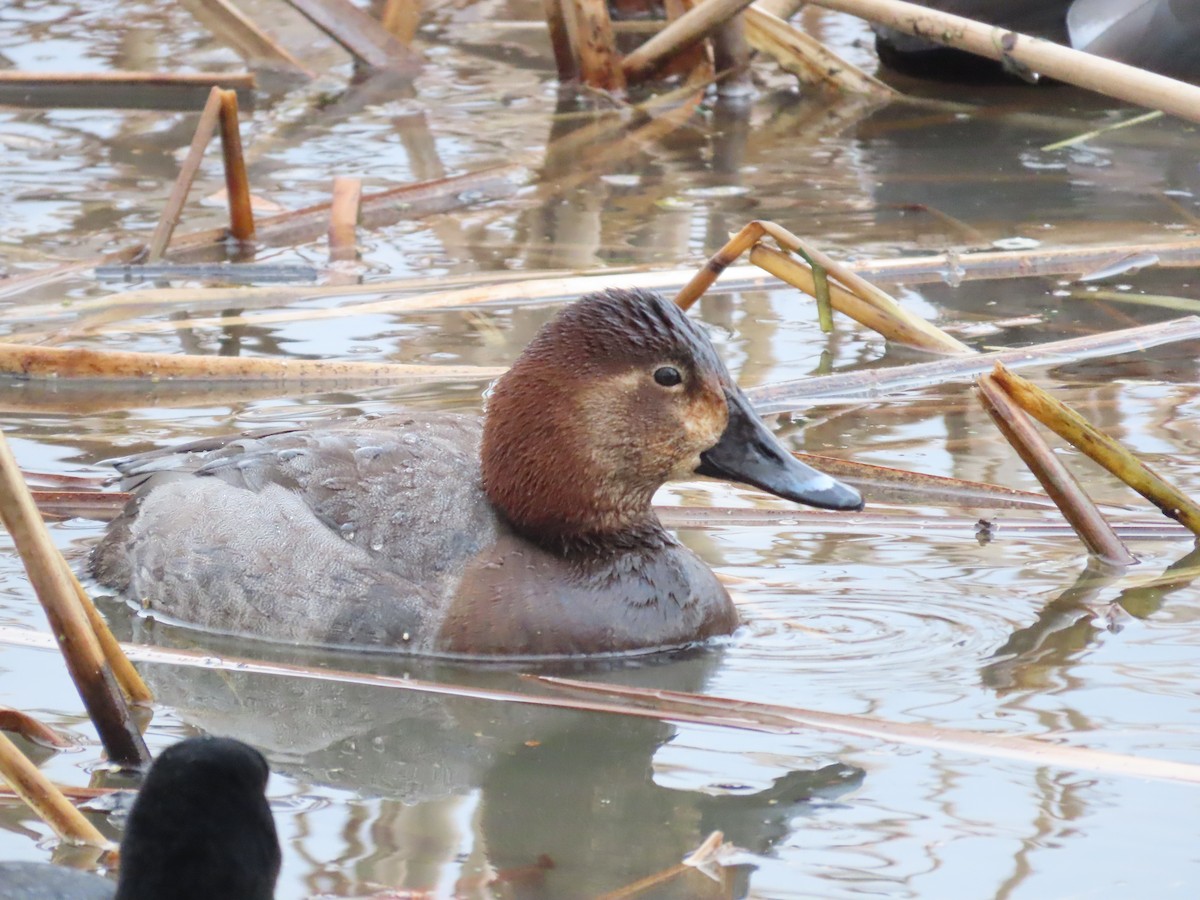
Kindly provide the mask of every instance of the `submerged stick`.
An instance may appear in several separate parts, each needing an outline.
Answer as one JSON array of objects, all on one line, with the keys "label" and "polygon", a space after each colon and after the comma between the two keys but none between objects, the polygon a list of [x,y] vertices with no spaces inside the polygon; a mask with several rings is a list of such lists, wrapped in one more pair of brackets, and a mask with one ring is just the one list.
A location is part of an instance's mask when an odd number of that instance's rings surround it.
[{"label": "submerged stick", "polygon": [[0,515],[12,538],[57,639],[69,671],[91,719],[111,759],[120,765],[139,766],[150,762],[150,756],[96,636],[91,629],[60,556],[42,522],[5,439],[0,433]]},{"label": "submerged stick", "polygon": [[[479,687],[213,655],[204,651],[190,651],[129,644],[122,646],[130,657],[142,662],[271,675],[537,706],[597,712],[779,734],[792,734],[814,729],[869,737],[889,743],[920,746],[940,752],[959,753],[1126,776],[1200,784],[1200,765],[1056,745],[1033,738],[965,731],[915,723],[896,723],[881,719],[662,690],[627,688],[601,683],[525,675],[531,683],[589,693],[601,697],[541,695]],[[0,625],[0,643],[34,647],[53,647],[52,636]]]},{"label": "submerged stick", "polygon": [[215,86],[211,91],[196,126],[192,142],[166,203],[147,250],[146,260],[151,263],[160,260],[180,219],[184,205],[202,161],[204,153],[214,134],[220,118],[222,105],[222,90]]},{"label": "submerged stick", "polygon": [[978,397],[998,428],[1055,502],[1091,554],[1107,564],[1122,567],[1138,562],[1120,540],[1078,482],[1045,443],[1026,414],[1022,411],[990,376],[984,375],[977,380]]},{"label": "submerged stick", "polygon": [[249,184],[242,148],[236,91],[222,90],[220,96],[220,119],[224,170],[230,218],[230,236],[243,243],[253,240],[255,231]]},{"label": "submerged stick", "polygon": [[1177,521],[1196,534],[1200,534],[1200,508],[1193,501],[1139,460],[1118,442],[1097,429],[1076,412],[1052,397],[1035,385],[997,364],[993,377],[1020,407],[1136,491],[1156,506],[1168,517]]},{"label": "submerged stick", "polygon": [[917,37],[999,61],[1011,60],[1036,73],[1137,105],[1160,110],[1194,122],[1200,122],[1200,87],[1054,43],[900,0],[812,0],[814,5],[851,14]]},{"label": "submerged stick", "polygon": [[53,783],[25,757],[8,736],[0,732],[0,773],[18,795],[63,841],[105,849],[112,845],[83,814],[79,812]]},{"label": "submerged stick", "polygon": [[[126,789],[114,787],[87,787],[64,785],[57,783],[53,783],[54,788],[71,802],[80,803],[108,796]],[[8,787],[0,785],[0,800],[19,796],[15,791]]]},{"label": "submerged stick", "polygon": [[0,343],[0,373],[26,378],[107,380],[191,381],[220,380],[273,381],[289,383],[360,379],[365,382],[490,378],[503,374],[504,368],[353,362],[326,360],[296,360],[269,358],[209,356],[105,351],[77,348],[60,348]]}]

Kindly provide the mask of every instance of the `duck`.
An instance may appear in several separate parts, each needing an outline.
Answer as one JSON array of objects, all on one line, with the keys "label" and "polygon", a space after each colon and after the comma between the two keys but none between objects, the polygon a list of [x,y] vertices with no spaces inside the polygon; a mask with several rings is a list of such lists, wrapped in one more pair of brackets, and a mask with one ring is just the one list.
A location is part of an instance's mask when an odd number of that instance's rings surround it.
[{"label": "duck", "polygon": [[120,867],[117,883],[95,874],[43,863],[19,862],[0,863],[0,900],[211,900],[218,897],[233,900],[269,900],[273,897],[282,857],[273,818],[265,794],[270,769],[259,751],[233,738],[199,735],[167,747],[152,764],[131,808],[120,848]]},{"label": "duck", "polygon": [[377,650],[447,658],[510,659],[622,656],[678,649],[731,633],[740,625],[736,607],[710,568],[663,527],[650,504],[654,492],[670,479],[710,476],[755,487],[789,501],[832,510],[861,510],[859,492],[798,461],[766,426],[724,366],[705,331],[670,300],[646,290],[612,289],[578,298],[545,324],[491,389],[483,416],[411,411],[199,441],[115,461],[124,488],[135,495],[94,549],[89,565],[93,578],[151,614],[208,631],[309,646]]},{"label": "duck", "polygon": [[[1182,80],[1200,79],[1200,55],[1194,52],[1195,41],[1200,37],[1200,4],[1187,0],[911,0],[918,5],[969,18],[1001,28],[1064,44],[1077,49]],[[881,25],[873,25],[879,59],[888,67],[914,76],[959,81],[977,81],[1016,76],[1028,80],[1029,73]]]}]

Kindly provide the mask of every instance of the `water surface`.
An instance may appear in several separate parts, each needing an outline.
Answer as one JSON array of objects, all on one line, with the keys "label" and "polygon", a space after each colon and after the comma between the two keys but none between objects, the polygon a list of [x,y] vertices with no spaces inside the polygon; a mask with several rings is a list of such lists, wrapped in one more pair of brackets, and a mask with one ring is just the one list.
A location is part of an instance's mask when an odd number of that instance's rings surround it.
[{"label": "water surface", "polygon": [[[716,828],[743,850],[723,886],[690,872],[644,897],[1193,897],[1200,874],[1196,788],[913,748],[827,733],[775,736],[229,672],[147,666],[160,702],[146,737],[155,750],[198,730],[237,735],[265,750],[276,773],[269,788],[285,851],[279,897],[359,896],[387,886],[462,897],[592,897],[671,866]],[[512,1],[430,11],[419,38],[428,63],[413,85],[354,76],[349,59],[305,24],[263,3],[246,4],[323,76],[317,84],[259,92],[242,121],[255,194],[287,209],[325,201],[334,176],[360,176],[368,190],[519,161],[529,174],[515,197],[469,197],[453,212],[360,233],[364,279],[698,264],[750,218],[771,218],[840,256],[872,258],[985,248],[1170,239],[1192,233],[1200,215],[1196,128],[1166,118],[1058,152],[1039,148],[1130,113],[1063,88],[954,90],[955,110],[897,104],[858,118],[800,95],[788,78],[763,65],[758,99],[743,109],[712,102],[685,128],[650,137],[618,124],[593,153],[563,152],[556,139],[600,118],[579,95],[557,90],[541,32],[503,23],[536,20],[541,6]],[[719,571],[749,580],[736,589],[746,625],[727,642],[676,657],[571,674],[956,728],[1031,736],[1063,744],[1179,761],[1200,760],[1200,592],[1188,582],[1168,592],[1132,591],[1122,580],[1080,592],[1086,558],[1074,538],[1005,534],[981,541],[969,522],[991,510],[962,510],[963,528],[922,533],[786,524],[686,530],[681,537]],[[195,124],[194,112],[0,105],[0,265],[13,274],[126,246],[153,228]],[[223,326],[186,323],[220,310],[185,306],[95,318],[86,304],[128,289],[84,273],[0,301],[0,335],[111,349],[505,366],[557,305],[512,302],[452,310]],[[284,395],[256,388],[79,391],[64,385],[6,384],[0,423],[26,469],[99,474],[107,458],[203,435],[407,405],[478,410],[486,384],[463,382]],[[961,383],[873,398],[826,401],[775,421],[793,449],[1032,489],[1036,485]],[[0,62],[29,69],[242,68],[182,7],[78,0],[0,10]],[[1195,343],[1028,372],[1189,490],[1199,485]],[[920,359],[845,321],[823,336],[810,303],[791,289],[774,284],[743,292],[711,291],[695,311],[743,386]],[[974,347],[1012,346],[1163,320],[1178,311],[1074,296],[1056,278],[897,287],[905,305],[946,325],[969,323]],[[93,733],[56,653],[10,646],[0,651],[0,699],[80,737],[85,748],[44,762],[53,778],[79,785],[103,768]],[[102,603],[119,635],[137,641],[520,689],[514,671],[316,655],[206,636],[137,617],[118,601]],[[47,629],[8,539],[0,542],[0,625]],[[44,827],[13,803],[0,804],[0,858],[48,859],[54,842]],[[1193,269],[1142,269],[1097,286],[1127,295],[1197,296]],[[713,506],[782,504],[727,485],[671,485],[661,501]],[[1135,543],[1138,576],[1194,564],[1183,539]],[[1062,457],[1100,501],[1136,506],[1136,498],[1067,449]],[[812,16],[811,23],[860,64],[867,32],[851,19]],[[258,261],[327,267],[323,238],[261,250]],[[74,520],[51,527],[57,543],[78,563],[102,527]],[[181,232],[221,224],[220,204],[188,205]],[[328,297],[273,304],[266,312],[319,310],[367,298]],[[193,190],[197,201],[223,186],[215,151]]]}]

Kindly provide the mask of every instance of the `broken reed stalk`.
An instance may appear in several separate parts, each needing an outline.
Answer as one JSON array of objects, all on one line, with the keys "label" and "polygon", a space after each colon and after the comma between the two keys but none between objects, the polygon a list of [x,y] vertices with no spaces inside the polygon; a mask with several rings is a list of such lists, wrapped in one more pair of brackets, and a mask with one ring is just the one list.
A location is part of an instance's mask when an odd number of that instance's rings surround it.
[{"label": "broken reed stalk", "polygon": [[977,380],[977,391],[982,404],[998,428],[1055,502],[1091,554],[1109,565],[1122,567],[1134,564],[1138,561],[1123,544],[1075,478],[1070,474],[1041,437],[1028,417],[990,376],[984,375]]},{"label": "broken reed stalk", "polygon": [[75,746],[72,742],[42,722],[26,713],[6,706],[0,706],[0,731],[18,734],[29,741],[42,746],[61,750]]},{"label": "broken reed stalk", "polygon": [[[886,293],[853,271],[849,266],[837,262],[775,223],[756,219],[749,223],[717,252],[676,295],[675,302],[685,309],[690,307],[743,252],[757,248],[763,237],[770,236],[786,251],[803,253],[841,283],[847,291],[838,291],[830,284],[831,300],[836,308],[856,318],[850,309],[870,319],[872,327],[888,339],[929,351],[944,354],[972,354],[972,349],[922,318],[906,311]],[[782,254],[760,253],[757,260],[769,271],[811,295],[816,289],[810,269]],[[846,304],[847,294],[852,294],[860,303]]]},{"label": "broken reed stalk", "polygon": [[411,49],[391,35],[379,22],[347,0],[287,0],[287,2],[363,64],[373,69],[390,69],[405,74],[415,74],[420,68],[420,59]]},{"label": "broken reed stalk", "polygon": [[253,241],[255,230],[248,179],[241,142],[237,95],[233,90],[221,90],[220,95],[220,119],[223,157],[230,222],[230,235],[242,243]]},{"label": "broken reed stalk", "polygon": [[1200,534],[1200,507],[1134,456],[1116,440],[1101,432],[1080,415],[1033,384],[998,363],[992,377],[1021,408],[1132,488],[1156,506],[1168,517],[1177,521],[1194,533]]},{"label": "broken reed stalk", "polygon": [[0,433],[0,515],[12,538],[56,637],[70,673],[110,759],[120,765],[139,766],[150,762],[150,755],[115,678],[114,673],[79,601],[65,564],[46,530],[4,437]]},{"label": "broken reed stalk", "polygon": [[578,72],[564,5],[568,0],[543,0],[543,7],[559,83],[572,82]]},{"label": "broken reed stalk", "polygon": [[1200,122],[1200,87],[1054,43],[899,0],[812,0],[814,5],[854,15],[908,34],[999,61],[1012,60],[1036,73],[1137,105],[1164,111],[1193,122]]},{"label": "broken reed stalk", "polygon": [[185,5],[225,43],[232,47],[243,58],[265,63],[275,68],[297,72],[311,78],[315,75],[289,52],[228,0],[185,0]]},{"label": "broken reed stalk", "polygon": [[147,706],[153,703],[154,695],[121,649],[118,642],[83,586],[60,553],[61,564],[73,588],[78,602],[83,611],[119,686],[127,699],[134,704]]},{"label": "broken reed stalk", "polygon": [[155,262],[161,259],[169,243],[182,214],[182,210],[202,161],[204,153],[220,120],[222,105],[222,89],[213,87],[197,123],[192,142],[148,246],[146,261]]},{"label": "broken reed stalk", "polygon": [[0,343],[0,373],[27,378],[106,380],[192,381],[215,380],[276,381],[283,383],[362,380],[366,382],[485,378],[493,378],[504,372],[503,368],[489,367],[391,364],[326,360],[294,360],[270,358],[209,356],[102,351],[80,348],[60,348]]},{"label": "broken reed stalk", "polygon": [[336,177],[333,183],[328,242],[330,262],[353,261],[357,258],[357,226],[360,209],[362,182],[358,178]]},{"label": "broken reed stalk", "polygon": [[895,90],[830,51],[820,42],[781,19],[761,9],[755,4],[744,10],[741,15],[744,20],[746,37],[751,47],[772,57],[780,67],[797,77],[802,84],[815,86],[830,92],[862,95],[888,100],[899,96]]},{"label": "broken reed stalk", "polygon": [[620,63],[621,70],[629,81],[638,81],[650,76],[670,58],[706,37],[753,2],[753,0],[704,0],[626,56]]},{"label": "broken reed stalk", "polygon": [[568,30],[577,61],[580,78],[587,85],[598,90],[617,93],[625,91],[626,77],[622,68],[620,55],[616,49],[614,33],[606,0],[563,0]]},{"label": "broken reed stalk", "polygon": [[87,818],[75,808],[63,794],[16,746],[4,733],[0,732],[0,773],[17,794],[63,841],[105,849],[112,845]]}]

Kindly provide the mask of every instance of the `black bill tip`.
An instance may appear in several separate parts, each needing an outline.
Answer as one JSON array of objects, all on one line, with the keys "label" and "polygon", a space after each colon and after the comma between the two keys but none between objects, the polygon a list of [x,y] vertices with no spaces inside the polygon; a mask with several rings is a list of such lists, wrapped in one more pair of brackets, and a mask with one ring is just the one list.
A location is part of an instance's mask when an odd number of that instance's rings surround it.
[{"label": "black bill tip", "polygon": [[823,509],[846,511],[857,511],[863,509],[863,500],[857,490],[799,461],[787,451],[754,411],[740,390],[735,387],[725,389],[730,417],[727,426],[718,443],[701,454],[701,464],[695,471],[699,474],[754,486],[787,500]]}]

